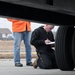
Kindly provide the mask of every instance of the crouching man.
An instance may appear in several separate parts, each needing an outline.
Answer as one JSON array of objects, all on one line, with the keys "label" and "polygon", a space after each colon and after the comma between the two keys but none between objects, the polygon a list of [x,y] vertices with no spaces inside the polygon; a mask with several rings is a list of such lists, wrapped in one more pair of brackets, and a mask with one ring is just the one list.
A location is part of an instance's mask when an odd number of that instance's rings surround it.
[{"label": "crouching man", "polygon": [[51,69],[58,68],[56,62],[55,57],[55,53],[50,44],[49,43],[54,41],[54,39],[52,31],[51,30],[55,27],[53,25],[49,25],[47,24],[43,26],[36,29],[32,32],[31,39],[31,43],[34,47],[35,46],[38,58],[37,59],[34,63],[33,66],[34,64],[34,68],[37,68],[37,66],[42,69]]}]

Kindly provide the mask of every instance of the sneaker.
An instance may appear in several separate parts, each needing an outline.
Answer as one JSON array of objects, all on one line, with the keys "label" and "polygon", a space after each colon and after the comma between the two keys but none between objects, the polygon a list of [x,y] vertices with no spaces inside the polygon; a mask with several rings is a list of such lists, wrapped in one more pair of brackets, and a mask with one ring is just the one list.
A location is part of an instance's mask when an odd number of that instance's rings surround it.
[{"label": "sneaker", "polygon": [[23,67],[23,64],[19,63],[15,63],[15,66],[18,67]]},{"label": "sneaker", "polygon": [[29,62],[25,65],[29,66],[33,66],[32,62]]}]

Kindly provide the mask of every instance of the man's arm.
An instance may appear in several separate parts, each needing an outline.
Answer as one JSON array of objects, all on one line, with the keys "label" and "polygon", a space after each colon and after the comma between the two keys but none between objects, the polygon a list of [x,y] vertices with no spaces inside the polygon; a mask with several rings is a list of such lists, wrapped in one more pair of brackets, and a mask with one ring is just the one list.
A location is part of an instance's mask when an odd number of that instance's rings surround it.
[{"label": "man's arm", "polygon": [[[52,31],[51,30],[52,36],[52,40],[50,41],[55,42],[54,36]],[[50,45],[52,46],[50,47],[55,47],[55,43]]]},{"label": "man's arm", "polygon": [[40,33],[41,32],[37,29],[33,31],[31,37],[31,44],[35,46],[40,45],[44,45],[45,44],[45,40],[39,39]]},{"label": "man's arm", "polygon": [[52,37],[51,41],[54,42],[55,41],[54,36],[52,30],[51,32],[51,39]]}]

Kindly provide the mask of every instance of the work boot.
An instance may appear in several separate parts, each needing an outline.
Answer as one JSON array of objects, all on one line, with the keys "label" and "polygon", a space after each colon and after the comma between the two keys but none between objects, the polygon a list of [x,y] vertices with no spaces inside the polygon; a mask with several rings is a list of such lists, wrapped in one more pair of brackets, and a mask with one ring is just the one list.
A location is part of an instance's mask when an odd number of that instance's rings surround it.
[{"label": "work boot", "polygon": [[38,62],[37,64],[38,58],[37,56],[36,59],[33,64],[33,68],[34,66],[35,70],[38,66]]}]

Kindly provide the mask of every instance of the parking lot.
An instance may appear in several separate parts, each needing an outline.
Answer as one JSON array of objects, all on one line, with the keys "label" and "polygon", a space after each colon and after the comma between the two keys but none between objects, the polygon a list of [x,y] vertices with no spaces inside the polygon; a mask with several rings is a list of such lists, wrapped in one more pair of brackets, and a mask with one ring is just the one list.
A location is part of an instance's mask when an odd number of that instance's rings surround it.
[{"label": "parking lot", "polygon": [[[34,69],[34,68],[30,66],[26,66],[25,61],[25,59],[21,59],[21,63],[23,64],[23,67],[15,67],[14,64],[13,59],[0,59],[0,75],[75,75],[75,70],[73,71],[62,71],[58,69],[51,69],[47,70],[39,69],[40,68]],[[33,60],[34,62],[34,59]]]}]

